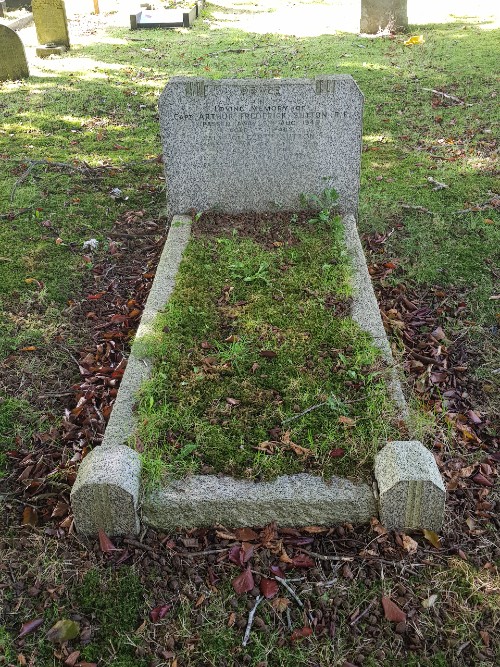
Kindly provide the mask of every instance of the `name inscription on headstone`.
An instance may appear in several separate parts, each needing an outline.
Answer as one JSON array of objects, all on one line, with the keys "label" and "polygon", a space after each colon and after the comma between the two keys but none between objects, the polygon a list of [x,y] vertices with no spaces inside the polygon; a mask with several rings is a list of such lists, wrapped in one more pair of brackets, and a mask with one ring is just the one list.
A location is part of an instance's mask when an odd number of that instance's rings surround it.
[{"label": "name inscription on headstone", "polygon": [[301,194],[318,195],[326,189],[333,187],[340,193],[340,210],[354,210],[357,206],[361,141],[362,95],[350,76],[334,76],[311,80],[214,80],[175,78],[167,85],[160,101],[160,113],[169,204],[171,213],[216,208],[230,212],[298,207]]}]

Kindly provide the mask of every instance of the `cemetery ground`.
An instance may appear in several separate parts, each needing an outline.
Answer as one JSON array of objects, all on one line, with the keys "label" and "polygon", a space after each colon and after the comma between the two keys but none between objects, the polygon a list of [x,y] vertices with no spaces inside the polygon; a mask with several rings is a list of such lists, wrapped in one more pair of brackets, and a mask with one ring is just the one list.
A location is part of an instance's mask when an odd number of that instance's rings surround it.
[{"label": "cemetery ground", "polygon": [[[497,188],[498,97],[495,86],[498,32],[464,17],[450,23],[412,27],[412,34],[424,34],[425,44],[404,47],[405,36],[367,40],[348,33],[297,38],[284,34],[259,34],[230,27],[235,15],[242,17],[251,10],[211,6],[191,31],[131,33],[124,27],[106,28],[106,16],[71,21],[73,49],[62,58],[31,62],[33,78],[1,85],[0,262],[1,344],[0,463],[3,476],[0,578],[0,662],[9,665],[245,665],[493,665],[499,662],[500,547],[498,537],[498,300],[500,200]],[[163,535],[149,531],[138,539],[87,540],[74,533],[68,501],[79,460],[102,435],[124,366],[122,360],[136,328],[165,237],[165,203],[157,111],[158,96],[170,75],[296,77],[339,72],[353,74],[365,96],[362,177],[359,225],[383,317],[427,446],[433,450],[448,488],[446,521],[441,535],[386,533],[375,519],[370,526],[279,530],[272,526],[232,531],[230,527]],[[79,623],[79,636],[64,644],[47,639],[47,630],[64,618]],[[256,610],[247,647],[242,646],[245,627],[260,591],[265,597]],[[100,25],[105,36],[90,38]]]}]

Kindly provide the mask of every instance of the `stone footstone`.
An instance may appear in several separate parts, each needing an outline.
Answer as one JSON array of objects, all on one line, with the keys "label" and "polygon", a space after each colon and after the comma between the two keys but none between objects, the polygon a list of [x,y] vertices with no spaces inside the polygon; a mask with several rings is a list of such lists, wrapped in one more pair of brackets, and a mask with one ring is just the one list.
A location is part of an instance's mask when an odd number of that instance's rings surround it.
[{"label": "stone footstone", "polygon": [[41,45],[53,45],[69,47],[70,45],[68,27],[64,0],[32,0],[32,9],[38,40]]},{"label": "stone footstone", "polygon": [[24,48],[22,41],[15,31],[4,25],[0,25],[0,81],[13,80],[18,80],[29,76],[29,70]]},{"label": "stone footstone", "polygon": [[408,27],[407,6],[407,0],[362,0],[361,5],[360,33],[377,34],[378,32],[387,30],[399,32],[403,31]]},{"label": "stone footstone", "polygon": [[375,461],[375,476],[378,484],[380,521],[388,528],[400,530],[423,529],[439,531],[443,524],[446,491],[433,454],[419,441],[395,441],[387,444],[377,455]]},{"label": "stone footstone", "polygon": [[138,503],[139,499],[141,462],[137,452],[123,445],[116,447],[106,447],[100,446],[90,452],[82,461],[77,478],[71,493],[71,503],[77,529],[80,534],[96,535],[101,528],[107,535],[137,534],[139,530]]}]

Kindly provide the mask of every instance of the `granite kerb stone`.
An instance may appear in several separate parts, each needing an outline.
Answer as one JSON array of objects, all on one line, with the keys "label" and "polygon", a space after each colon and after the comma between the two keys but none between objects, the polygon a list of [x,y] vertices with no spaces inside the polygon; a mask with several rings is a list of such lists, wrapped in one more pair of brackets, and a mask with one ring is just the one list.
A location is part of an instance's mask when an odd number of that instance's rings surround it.
[{"label": "granite kerb stone", "polygon": [[[138,530],[140,512],[145,523],[162,529],[203,525],[221,521],[231,525],[255,525],[268,520],[276,520],[282,525],[332,524],[345,521],[364,522],[377,513],[377,504],[371,485],[337,478],[327,481],[309,474],[284,476],[270,483],[258,483],[224,477],[198,475],[173,483],[142,498],[139,494],[140,476],[140,458],[134,450],[126,446],[135,428],[133,408],[138,390],[151,373],[151,362],[145,356],[140,341],[150,333],[153,320],[166,303],[173,290],[177,271],[190,235],[190,218],[176,215],[173,220],[115,404],[102,444],[88,455],[81,467],[71,496],[77,529],[84,534],[95,534],[104,523],[109,534],[118,534],[126,524],[129,533]],[[358,317],[359,324],[374,336],[375,341],[389,359],[390,350],[380,317],[373,289],[367,298],[366,280],[370,281],[357,230],[354,216],[344,216],[346,243],[353,256],[357,286],[353,301],[353,316],[362,312],[363,317]],[[119,501],[123,506],[121,514],[101,505]],[[124,478],[125,486],[120,488],[120,474]]]}]

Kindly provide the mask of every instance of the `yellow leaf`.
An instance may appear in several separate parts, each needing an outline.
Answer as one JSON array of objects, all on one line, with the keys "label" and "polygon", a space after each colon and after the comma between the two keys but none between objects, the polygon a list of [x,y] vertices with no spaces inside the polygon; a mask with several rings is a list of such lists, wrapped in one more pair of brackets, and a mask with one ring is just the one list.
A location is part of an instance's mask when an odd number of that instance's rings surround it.
[{"label": "yellow leaf", "polygon": [[407,40],[404,43],[404,45],[410,45],[423,44],[425,41],[423,35],[415,35],[417,36],[412,36]]},{"label": "yellow leaf", "polygon": [[426,540],[428,541],[437,549],[441,548],[439,535],[433,531],[428,530],[424,529],[423,534]]},{"label": "yellow leaf", "polygon": [[492,219],[486,218],[485,220],[484,218],[484,223],[487,224],[491,225],[495,223],[494,222]]}]

